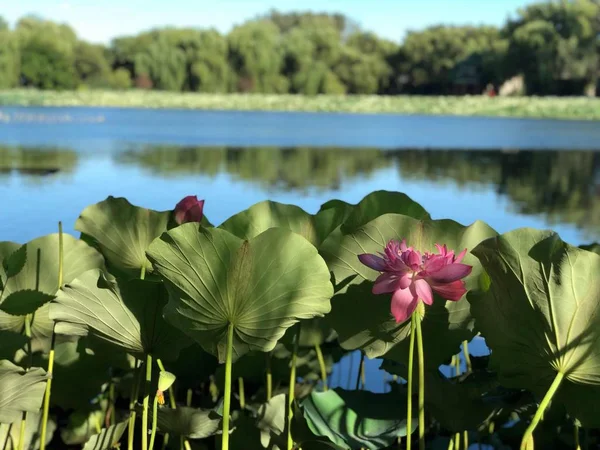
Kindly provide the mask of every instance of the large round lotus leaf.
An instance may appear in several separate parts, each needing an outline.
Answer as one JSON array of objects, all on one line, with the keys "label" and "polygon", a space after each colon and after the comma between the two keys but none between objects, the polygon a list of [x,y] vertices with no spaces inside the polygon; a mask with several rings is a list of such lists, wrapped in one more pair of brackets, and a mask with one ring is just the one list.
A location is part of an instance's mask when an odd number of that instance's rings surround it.
[{"label": "large round lotus leaf", "polygon": [[133,278],[139,278],[142,266],[149,272],[153,269],[146,257],[145,253],[150,244],[167,229],[172,216],[172,211],[156,211],[132,205],[124,198],[117,198],[110,196],[105,200],[87,207],[76,221],[75,228],[91,239],[105,257],[110,267],[113,267]]},{"label": "large round lotus leaf", "polygon": [[144,280],[109,280],[100,270],[92,270],[84,273],[59,291],[55,300],[50,306],[50,318],[58,323],[56,329],[59,334],[68,329],[71,324],[87,327],[94,334],[100,338],[117,346],[139,358],[146,354],[151,354],[155,357],[170,360],[177,358],[180,349],[190,344],[180,331],[166,322],[162,317],[162,310],[167,302],[168,294],[163,284]]},{"label": "large round lotus leaf", "polygon": [[591,244],[584,245],[578,246],[582,249],[590,251],[600,255],[600,243],[593,243]]},{"label": "large round lotus leaf", "polygon": [[[334,341],[337,337],[336,333],[331,327],[328,321],[324,318],[314,318],[314,319],[302,321],[300,323],[300,338],[298,344],[301,347],[306,347],[313,348],[317,345],[321,345],[327,342]],[[289,329],[281,340],[281,342],[291,349],[293,345],[295,333],[294,329]]]},{"label": "large round lotus leaf", "polygon": [[355,232],[364,225],[382,215],[391,213],[400,214],[418,219],[430,219],[429,213],[419,204],[403,193],[390,191],[380,190],[371,193],[364,197],[357,205],[353,206],[352,210],[342,225],[341,230],[343,234],[349,234]]},{"label": "large round lotus leaf", "polygon": [[[32,313],[41,306],[52,299],[58,290],[59,258],[59,234],[55,233],[35,239],[22,246],[18,251],[4,258],[3,263],[12,259],[15,254],[20,255],[19,259],[18,270],[13,271],[12,276],[6,280],[6,273],[0,275],[5,281],[4,291],[0,303],[0,309],[12,315],[24,315]],[[102,255],[92,247],[68,234],[63,234],[64,261],[63,270],[63,283],[68,283],[80,274],[90,269],[103,267],[104,261]],[[14,319],[15,323],[2,329],[16,328],[18,322],[23,325],[24,318]]]},{"label": "large round lotus leaf", "polygon": [[[28,412],[25,424],[24,444],[22,448],[25,450],[36,450],[40,448],[40,432],[42,420],[42,412]],[[9,426],[8,424],[4,425],[0,424],[0,442],[3,446],[2,450],[16,450],[19,448],[20,430],[20,425],[18,422]],[[57,426],[56,422],[50,417],[48,418],[45,442],[47,446],[51,442]]]},{"label": "large round lotus leaf", "polygon": [[[379,357],[385,354],[387,358],[403,361],[407,360],[410,329],[410,320],[398,324],[390,313],[391,294],[372,295],[372,286],[379,273],[362,264],[357,257],[362,253],[376,253],[382,251],[389,240],[406,238],[408,244],[421,251],[435,251],[435,243],[444,244],[458,252],[466,248],[470,250],[483,240],[497,233],[483,222],[478,221],[467,227],[450,220],[417,220],[403,215],[387,214],[375,219],[353,233],[343,237],[339,247],[327,250],[324,255],[336,280],[346,284],[332,300],[332,310],[327,319],[338,334],[340,345],[347,350],[362,349],[369,358]],[[469,311],[469,303],[463,300],[456,302],[446,301],[436,296],[433,306],[427,307],[422,329],[426,356],[426,364],[435,368],[457,352],[462,341],[474,336],[473,321]],[[473,272],[465,279],[467,290],[478,288],[478,274],[482,272],[478,259],[468,253],[462,262],[473,265]]]},{"label": "large round lotus leaf", "polygon": [[272,228],[245,242],[223,229],[209,229],[190,223],[176,228],[164,234],[150,246],[148,255],[156,270],[165,280],[170,293],[170,300],[164,311],[165,317],[178,328],[187,333],[209,352],[218,356],[220,362],[225,360],[228,324],[233,323],[234,331],[233,355],[234,359],[252,350],[270,351],[288,328],[300,320],[322,316],[330,311],[330,298],[333,293],[327,266],[310,242],[297,234],[281,228]]},{"label": "large round lotus leaf", "polygon": [[270,201],[265,201],[256,204],[230,218],[223,223],[219,227],[242,239],[250,239],[271,228],[285,228],[301,235],[315,246],[318,247],[325,238],[340,224],[343,217],[339,215],[335,209],[323,211],[316,215],[312,215],[297,206]]},{"label": "large round lotus leaf", "polygon": [[[367,391],[347,391],[341,388],[337,388],[326,392],[312,392],[310,396],[302,401],[301,406],[304,416],[310,429],[315,435],[326,437],[337,445],[354,449],[366,448],[374,450],[388,447],[397,441],[397,437],[407,436],[406,421],[406,396],[396,392],[384,394],[378,394]],[[417,421],[416,416],[413,420],[414,431]]]},{"label": "large round lotus leaf", "polygon": [[0,363],[0,423],[12,423],[20,420],[23,412],[35,412],[39,410],[41,406],[46,384],[47,376],[46,372],[40,368],[34,368],[26,372],[24,369],[7,360],[2,360]]},{"label": "large round lotus leaf", "polygon": [[562,372],[564,377],[557,396],[564,401],[571,415],[575,416],[586,426],[600,426],[600,419],[597,413],[597,405],[600,399],[600,283],[597,276],[600,272],[600,255],[565,244],[555,233],[525,228],[513,231],[481,243],[473,252],[480,260],[490,278],[489,291],[479,295],[468,295],[477,325],[491,350],[491,367],[498,372],[502,384],[508,387],[525,388],[543,396],[558,372]]}]

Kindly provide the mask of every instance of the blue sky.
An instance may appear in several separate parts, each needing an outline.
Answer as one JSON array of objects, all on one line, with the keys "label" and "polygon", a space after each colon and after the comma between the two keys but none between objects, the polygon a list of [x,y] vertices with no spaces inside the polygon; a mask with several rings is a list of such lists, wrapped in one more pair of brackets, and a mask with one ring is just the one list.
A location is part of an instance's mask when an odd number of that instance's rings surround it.
[{"label": "blue sky", "polygon": [[25,14],[33,13],[49,19],[70,24],[81,38],[95,42],[108,42],[115,36],[132,34],[158,26],[188,26],[204,28],[212,27],[226,33],[234,25],[274,8],[281,11],[304,10],[342,12],[357,21],[363,28],[395,41],[400,41],[407,30],[424,28],[429,25],[441,23],[452,24],[484,24],[500,25],[519,8],[535,0],[316,0],[94,0],[0,0],[0,14],[12,24]]}]

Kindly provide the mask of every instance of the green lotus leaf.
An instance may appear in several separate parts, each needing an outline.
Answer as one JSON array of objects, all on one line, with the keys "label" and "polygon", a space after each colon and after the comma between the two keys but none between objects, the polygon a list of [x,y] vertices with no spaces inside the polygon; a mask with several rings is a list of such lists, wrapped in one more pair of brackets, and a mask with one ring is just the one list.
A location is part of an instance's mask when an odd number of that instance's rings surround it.
[{"label": "green lotus leaf", "polygon": [[62,332],[63,328],[59,327],[60,323],[82,325],[88,328],[98,337],[139,358],[147,354],[167,360],[177,359],[178,351],[190,343],[175,327],[168,324],[162,317],[162,309],[167,302],[168,294],[163,284],[145,280],[110,279],[98,269],[86,272],[62,288],[58,293],[56,299],[50,306],[50,318],[57,322],[57,332]]},{"label": "green lotus leaf", "polygon": [[75,224],[75,228],[82,233],[82,237],[90,239],[105,257],[110,268],[114,268],[132,278],[139,278],[143,266],[149,275],[153,269],[147,259],[145,253],[152,241],[166,231],[172,218],[172,211],[156,211],[132,205],[124,198],[117,198],[110,196],[105,200],[87,207],[81,214]]},{"label": "green lotus leaf", "polygon": [[24,334],[17,332],[12,331],[0,330],[0,360],[5,359],[14,360],[15,354],[18,350],[24,348],[29,340]]},{"label": "green lotus leaf", "polygon": [[[29,412],[26,417],[23,450],[36,450],[40,448],[40,433],[42,418],[42,412]],[[0,442],[3,446],[3,450],[16,450],[19,448],[20,430],[20,423],[16,422],[11,424],[0,424]],[[55,431],[57,427],[56,421],[50,417],[47,422],[46,439],[46,446],[51,442]]]},{"label": "green lotus leaf", "polygon": [[222,417],[211,409],[202,409],[183,406],[172,409],[166,406],[158,409],[157,427],[161,432],[173,435],[186,437],[190,439],[203,439],[218,433],[221,427]]},{"label": "green lotus leaf", "polygon": [[22,412],[35,412],[39,410],[41,406],[46,384],[47,376],[46,372],[40,368],[33,368],[26,372],[24,369],[7,360],[2,360],[0,363],[0,423],[12,423],[21,420]]},{"label": "green lotus leaf", "polygon": [[[327,437],[333,443],[345,448],[366,448],[374,450],[388,447],[397,441],[398,437],[407,436],[406,421],[406,396],[398,392],[378,394],[367,391],[347,391],[341,388],[337,388],[326,392],[313,392],[301,402],[301,408],[309,428],[317,436]],[[413,420],[414,431],[417,421],[416,416]]]},{"label": "green lotus leaf", "polygon": [[[300,322],[300,338],[298,344],[301,347],[313,348],[317,345],[321,345],[327,342],[332,342],[338,337],[325,317],[323,318],[318,317],[310,320],[305,320]],[[290,348],[292,348],[295,332],[289,329],[280,341]]]},{"label": "green lotus leaf", "polygon": [[323,211],[316,215],[311,215],[298,206],[269,201],[263,201],[231,217],[218,227],[242,239],[251,239],[271,228],[283,228],[288,229],[302,236],[317,247],[341,222],[344,218],[334,208]]},{"label": "green lotus leaf", "polygon": [[98,408],[91,411],[83,410],[73,412],[69,416],[67,425],[60,431],[61,438],[64,443],[69,446],[85,444],[93,435],[98,434],[98,428],[102,429],[104,425],[105,409]]},{"label": "green lotus leaf", "polygon": [[580,420],[584,426],[600,426],[596,407],[600,394],[600,284],[597,275],[600,271],[600,255],[565,244],[554,232],[525,228],[513,231],[483,242],[472,251],[479,258],[491,281],[487,292],[467,295],[478,327],[492,352],[490,362],[491,368],[497,371],[503,386],[529,389],[541,397],[560,371],[564,376],[556,398],[565,404],[570,414]]},{"label": "green lotus leaf", "polygon": [[356,205],[354,205],[350,213],[342,225],[341,230],[343,234],[355,233],[358,229],[380,216],[391,213],[400,214],[414,218],[426,220],[431,218],[428,212],[419,204],[403,193],[390,191],[381,190],[370,193],[366,196]]},{"label": "green lotus leaf", "polygon": [[2,259],[2,264],[5,274],[5,279],[13,277],[19,273],[23,268],[26,262],[27,258],[27,246],[23,245],[7,256]]},{"label": "green lotus leaf", "polygon": [[[326,318],[338,334],[340,345],[347,350],[362,349],[369,358],[383,356],[401,361],[407,361],[410,329],[410,321],[397,324],[390,311],[391,294],[374,295],[371,291],[373,284],[379,273],[362,264],[357,257],[362,253],[376,253],[383,250],[389,240],[406,238],[408,244],[421,251],[435,251],[435,243],[446,244],[448,248],[460,251],[465,248],[470,250],[483,240],[497,233],[483,222],[478,221],[467,227],[450,220],[420,220],[397,214],[386,214],[368,223],[354,233],[344,236],[338,248],[332,254],[329,249],[323,254],[336,280],[351,280],[332,298],[332,311]],[[469,311],[469,303],[463,300],[456,302],[446,301],[436,296],[433,306],[427,307],[422,327],[427,366],[436,368],[459,350],[461,342],[474,336],[473,321]],[[479,276],[482,267],[474,256],[468,253],[462,262],[473,266],[473,272],[465,279],[467,290],[479,288]]]},{"label": "green lotus leaf", "polygon": [[221,361],[225,361],[227,329],[230,323],[234,326],[233,358],[235,359],[251,350],[268,351],[273,349],[286,330],[300,320],[324,315],[330,311],[330,298],[333,292],[327,267],[312,244],[299,235],[283,228],[272,228],[245,242],[223,229],[209,229],[190,223],[169,231],[151,245],[148,255],[158,273],[164,278],[170,294],[170,300],[164,311],[165,317],[174,325],[185,332]]},{"label": "green lotus leaf", "polygon": [[[17,253],[22,253],[24,248],[25,256],[18,257],[20,270],[8,279],[5,283],[0,309],[12,315],[23,315],[32,313],[45,303],[51,300],[59,289],[58,282],[59,250],[59,234],[55,233],[32,240],[20,248]],[[90,269],[103,267],[104,263],[102,255],[84,242],[64,233],[63,238],[64,261],[63,270],[63,283],[68,283],[80,274]],[[1,320],[4,313],[0,312],[0,329],[11,329],[22,328],[24,324],[24,318],[18,318]],[[4,320],[8,323],[3,326]]]},{"label": "green lotus leaf", "polygon": [[600,255],[600,243],[595,242],[595,243],[584,245],[580,245],[579,248],[593,252]]},{"label": "green lotus leaf", "polygon": [[98,434],[93,435],[87,442],[83,448],[83,450],[109,450],[115,447],[115,443],[117,445],[128,426],[128,419],[104,429]]},{"label": "green lotus leaf", "polygon": [[[32,316],[31,329],[31,346],[34,353],[40,351],[47,352],[50,347],[52,334],[54,327],[54,322],[49,318],[48,313],[50,304],[46,303],[37,309]],[[0,331],[16,333],[23,333],[26,316],[17,316],[11,315],[0,310]]]}]

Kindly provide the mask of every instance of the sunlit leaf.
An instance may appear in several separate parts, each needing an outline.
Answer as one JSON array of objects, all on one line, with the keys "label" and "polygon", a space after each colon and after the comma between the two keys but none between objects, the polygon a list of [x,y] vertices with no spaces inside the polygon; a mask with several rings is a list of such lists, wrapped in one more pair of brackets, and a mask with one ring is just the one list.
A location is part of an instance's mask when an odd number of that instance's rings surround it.
[{"label": "sunlit leaf", "polygon": [[110,450],[119,442],[128,425],[128,419],[101,431],[101,433],[93,435],[88,441],[83,448],[83,450]]},{"label": "sunlit leaf", "polygon": [[565,403],[570,414],[577,418],[586,426],[598,426],[597,403],[600,399],[600,373],[597,369],[600,364],[600,283],[596,275],[600,272],[600,256],[564,243],[555,233],[526,228],[516,230],[485,241],[472,251],[479,258],[491,281],[489,291],[479,295],[468,294],[476,323],[492,352],[490,362],[492,369],[498,372],[501,383],[507,387],[528,388],[540,396],[546,392],[558,372],[564,373],[564,379],[559,387],[557,399]]},{"label": "sunlit leaf", "polygon": [[204,409],[181,406],[174,409],[165,406],[158,409],[157,427],[161,432],[179,436],[183,436],[192,439],[203,439],[217,433],[221,428],[222,417],[217,414],[213,409]]},{"label": "sunlit leaf", "polygon": [[24,369],[15,365],[11,362],[3,359],[0,363],[0,423],[12,423],[20,420],[23,412],[35,412],[40,409],[45,389],[47,377],[46,372],[40,368],[34,368],[26,372]]},{"label": "sunlit leaf", "polygon": [[[42,413],[41,412],[29,412],[26,417],[23,450],[36,450],[40,448],[40,433],[42,418]],[[19,448],[20,430],[20,422],[14,422],[16,423],[0,425],[0,445],[4,445],[3,450],[16,450]],[[57,426],[56,421],[49,417],[47,424],[46,435],[46,445],[50,444]]]},{"label": "sunlit leaf", "polygon": [[139,278],[142,266],[149,272],[153,270],[146,257],[145,252],[154,239],[158,237],[168,228],[169,222],[172,218],[172,211],[156,211],[132,205],[124,198],[116,198],[110,195],[107,199],[88,207],[82,212],[75,225],[75,229],[90,237],[107,260],[108,264],[127,274],[132,278]]},{"label": "sunlit leaf", "polygon": [[61,429],[60,435],[62,440],[65,444],[70,446],[75,445],[80,445],[86,443],[93,435],[98,434],[98,429],[102,429],[104,425],[105,410],[98,408],[91,411],[83,410],[74,412],[69,415],[68,422],[65,427]]},{"label": "sunlit leaf", "polygon": [[226,336],[229,323],[234,325],[233,359],[251,350],[270,351],[286,330],[299,320],[325,315],[329,311],[332,288],[327,267],[315,248],[304,238],[288,230],[274,227],[245,242],[222,229],[206,229],[193,223],[183,225],[164,234],[150,246],[148,254],[156,270],[165,280],[170,293],[170,300],[164,311],[166,318],[178,328],[185,331],[209,352],[218,356],[221,361],[225,360]]},{"label": "sunlit leaf", "polygon": [[176,358],[180,349],[189,344],[184,335],[178,330],[164,321],[162,317],[162,310],[167,301],[168,294],[163,284],[144,280],[120,280],[108,279],[100,270],[92,270],[85,273],[65,286],[59,292],[56,299],[50,306],[50,317],[58,323],[63,322],[85,325],[98,337],[119,347],[137,357],[141,358],[146,354],[151,354],[159,358],[170,360]]}]

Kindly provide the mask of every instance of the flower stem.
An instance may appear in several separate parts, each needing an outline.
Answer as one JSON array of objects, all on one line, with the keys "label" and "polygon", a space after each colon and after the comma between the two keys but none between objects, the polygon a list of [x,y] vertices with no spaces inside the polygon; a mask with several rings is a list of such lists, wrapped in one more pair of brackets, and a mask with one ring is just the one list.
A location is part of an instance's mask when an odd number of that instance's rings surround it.
[{"label": "flower stem", "polygon": [[157,425],[158,407],[158,396],[156,395],[155,394],[153,402],[152,423],[151,435],[150,439],[149,450],[153,450],[155,439]]},{"label": "flower stem", "polygon": [[411,325],[409,345],[407,389],[408,389],[407,398],[407,442],[406,449],[411,450],[411,445],[412,441],[411,437],[412,431],[412,402],[413,380],[413,364],[414,358],[415,336],[415,322],[417,318],[416,314],[414,312],[411,317]]},{"label": "flower stem", "polygon": [[142,425],[142,450],[148,450],[148,414],[149,402],[150,390],[152,371],[152,357],[149,353],[146,357],[146,368],[145,388],[143,402]]},{"label": "flower stem", "polygon": [[558,372],[551,385],[542,400],[533,418],[531,423],[524,433],[521,444],[521,450],[525,450],[527,447],[529,442],[533,443],[533,433],[539,422],[544,412],[548,406],[552,398],[558,389],[564,377],[563,372]]},{"label": "flower stem", "polygon": [[135,428],[136,412],[134,407],[137,402],[139,393],[139,389],[141,382],[141,371],[140,362],[138,359],[136,362],[136,367],[134,371],[133,378],[132,388],[129,407],[130,411],[130,415],[128,429],[128,450],[133,450],[133,444],[134,440]]},{"label": "flower stem", "polygon": [[463,431],[463,436],[464,446],[465,450],[468,450],[469,446],[469,440],[468,431],[466,430]]},{"label": "flower stem", "polygon": [[419,389],[418,391],[419,413],[419,450],[425,450],[425,387],[424,364],[424,356],[423,341],[421,325],[421,318],[419,313],[415,318],[416,338],[417,342],[418,358]]},{"label": "flower stem", "polygon": [[459,434],[458,432],[454,434],[454,449],[456,450],[460,450],[460,432]]},{"label": "flower stem", "polygon": [[245,397],[244,382],[243,377],[239,377],[238,380],[239,400],[241,409],[245,409]]},{"label": "flower stem", "polygon": [[580,429],[578,425],[576,424],[574,424],[574,437],[576,450],[581,450],[580,439]]},{"label": "flower stem", "polygon": [[141,266],[140,273],[140,279],[143,280],[145,279],[146,269],[145,264]]},{"label": "flower stem", "polygon": [[266,354],[266,399],[268,402],[271,398],[272,394],[272,374],[271,363],[272,353],[270,352]]},{"label": "flower stem", "polygon": [[287,450],[292,450],[294,444],[291,431],[291,427],[293,418],[293,407],[295,395],[296,373],[296,362],[299,344],[300,333],[301,329],[299,325],[297,325],[297,329],[295,336],[291,361],[290,375],[289,384],[287,420]]},{"label": "flower stem", "polygon": [[234,327],[232,323],[229,323],[228,327],[226,352],[225,373],[225,387],[223,409],[223,414],[222,443],[221,450],[229,450],[229,425],[230,415],[231,393],[232,363],[233,341],[233,335]]},{"label": "flower stem", "polygon": [[321,348],[319,344],[315,344],[315,349],[320,368],[322,384],[323,386],[323,391],[327,391],[328,389],[327,378],[327,372],[325,363],[323,355]]},{"label": "flower stem", "polygon": [[[364,368],[364,360],[365,356],[364,352],[361,351],[361,355],[358,369],[357,374],[355,389],[355,390],[359,390],[361,386],[360,381],[361,383],[361,374],[363,374]],[[364,383],[363,386],[364,388]]]},{"label": "flower stem", "polygon": [[471,373],[472,371],[472,362],[471,362],[469,350],[468,345],[468,341],[466,340],[464,341],[463,342],[463,351],[465,359],[467,373]]},{"label": "flower stem", "polygon": [[24,450],[25,438],[26,423],[27,417],[27,412],[23,412],[21,421],[20,426],[19,441],[17,449],[20,450]]},{"label": "flower stem", "polygon": [[186,406],[190,407],[192,403],[193,393],[193,391],[190,387],[187,391],[186,396]]},{"label": "flower stem", "polygon": [[46,386],[44,399],[42,421],[41,425],[40,446],[40,450],[45,450],[46,444],[47,424],[49,415],[49,411],[51,391],[53,373],[53,369],[55,353],[55,338],[56,336],[53,329],[51,340],[51,345],[48,360],[47,373],[49,377],[46,383]]}]

